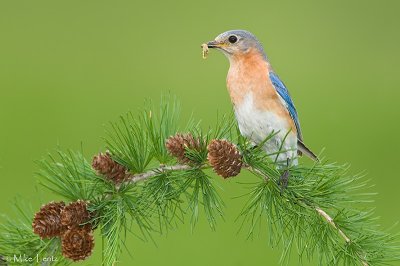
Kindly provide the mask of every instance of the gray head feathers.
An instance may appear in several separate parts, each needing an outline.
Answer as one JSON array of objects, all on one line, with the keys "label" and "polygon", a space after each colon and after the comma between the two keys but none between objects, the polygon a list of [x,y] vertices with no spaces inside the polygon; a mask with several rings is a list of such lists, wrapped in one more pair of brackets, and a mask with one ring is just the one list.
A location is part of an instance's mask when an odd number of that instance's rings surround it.
[{"label": "gray head feathers", "polygon": [[[267,59],[262,45],[259,41],[255,35],[248,31],[244,30],[230,30],[225,32],[224,32],[217,36],[215,39],[216,42],[231,44],[231,48],[226,47],[224,50],[229,53],[230,52],[238,51],[245,52],[249,50],[251,48],[256,48],[260,53],[264,55],[265,59]],[[237,41],[233,44],[229,39],[237,37]]]}]

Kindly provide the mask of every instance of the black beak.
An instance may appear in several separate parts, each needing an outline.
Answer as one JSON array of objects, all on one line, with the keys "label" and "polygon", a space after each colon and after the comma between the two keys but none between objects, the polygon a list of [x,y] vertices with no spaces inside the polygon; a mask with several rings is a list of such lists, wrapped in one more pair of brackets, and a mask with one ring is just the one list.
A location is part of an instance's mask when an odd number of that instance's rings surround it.
[{"label": "black beak", "polygon": [[219,46],[218,47],[218,42],[214,41],[211,41],[207,43],[207,47],[210,48],[218,48]]}]

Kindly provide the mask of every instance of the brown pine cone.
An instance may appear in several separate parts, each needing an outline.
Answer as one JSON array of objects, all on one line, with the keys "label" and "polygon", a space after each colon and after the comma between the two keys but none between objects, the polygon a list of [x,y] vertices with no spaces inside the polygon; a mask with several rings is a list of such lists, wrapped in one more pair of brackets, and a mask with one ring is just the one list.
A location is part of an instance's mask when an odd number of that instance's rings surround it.
[{"label": "brown pine cone", "polygon": [[61,224],[61,210],[65,207],[65,203],[61,201],[62,202],[51,202],[41,207],[40,211],[35,214],[32,225],[34,233],[38,235],[42,238],[49,238],[61,235],[66,228]]},{"label": "brown pine cone", "polygon": [[86,223],[91,219],[90,214],[87,209],[87,204],[85,201],[79,200],[71,203],[64,208],[61,212],[61,221],[62,225],[69,228],[74,227],[76,227],[84,223]]},{"label": "brown pine cone", "polygon": [[216,173],[221,176],[225,178],[236,176],[240,173],[242,165],[242,157],[239,151],[235,145],[225,140],[219,140],[213,139],[207,148],[208,150],[208,160],[211,165]]},{"label": "brown pine cone", "polygon": [[200,150],[200,139],[196,138],[196,140],[193,135],[189,133],[185,134],[181,134],[179,133],[175,135],[168,138],[166,142],[166,147],[168,151],[172,156],[176,157],[179,162],[184,164],[188,164],[193,163],[186,155],[186,148],[194,150]]},{"label": "brown pine cone", "polygon": [[107,151],[105,154],[101,153],[94,157],[92,162],[92,166],[94,170],[96,170],[98,174],[100,174],[104,176],[108,179],[112,181],[117,184],[121,183],[129,178],[129,174],[127,168],[122,165],[114,161],[111,156]]},{"label": "brown pine cone", "polygon": [[62,241],[62,255],[65,257],[70,259],[74,261],[84,260],[90,256],[94,247],[94,240],[93,235],[91,230],[86,227],[72,227],[65,232],[61,239]]}]

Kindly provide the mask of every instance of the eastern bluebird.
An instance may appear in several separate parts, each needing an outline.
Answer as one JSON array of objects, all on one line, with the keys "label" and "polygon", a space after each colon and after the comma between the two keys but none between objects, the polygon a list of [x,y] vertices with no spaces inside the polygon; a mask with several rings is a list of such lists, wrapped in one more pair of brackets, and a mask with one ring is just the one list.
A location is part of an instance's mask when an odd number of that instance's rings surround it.
[{"label": "eastern bluebird", "polygon": [[[284,163],[293,165],[297,165],[297,156],[303,153],[314,160],[317,160],[316,155],[309,149],[304,144],[297,112],[287,88],[272,69],[262,46],[255,36],[250,32],[242,30],[231,30],[223,33],[217,36],[214,41],[207,42],[207,48],[214,48],[221,51],[229,60],[230,66],[227,77],[227,86],[234,108],[235,114],[241,134],[249,139],[256,145],[262,142],[272,134],[276,134],[264,144],[263,149],[269,154],[271,159],[275,160],[281,165]],[[287,176],[287,172],[283,175]]]}]

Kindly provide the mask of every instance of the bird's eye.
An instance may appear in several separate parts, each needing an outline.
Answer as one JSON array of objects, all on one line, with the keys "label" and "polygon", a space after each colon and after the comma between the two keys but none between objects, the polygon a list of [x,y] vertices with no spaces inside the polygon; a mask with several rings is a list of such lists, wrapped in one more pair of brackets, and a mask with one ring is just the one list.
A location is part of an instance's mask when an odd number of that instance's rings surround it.
[{"label": "bird's eye", "polygon": [[229,35],[228,41],[233,44],[234,43],[236,43],[238,39],[237,38],[236,36],[232,35],[230,37]]}]

